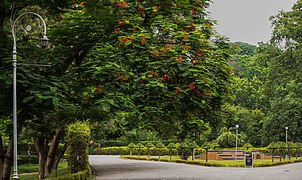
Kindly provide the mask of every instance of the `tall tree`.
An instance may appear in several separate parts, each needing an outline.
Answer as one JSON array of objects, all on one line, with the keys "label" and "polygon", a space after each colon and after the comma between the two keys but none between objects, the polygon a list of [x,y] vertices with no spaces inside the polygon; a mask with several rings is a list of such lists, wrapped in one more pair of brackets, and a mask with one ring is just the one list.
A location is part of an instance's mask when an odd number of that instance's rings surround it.
[{"label": "tall tree", "polygon": [[300,109],[301,95],[300,88],[302,79],[301,78],[301,71],[302,63],[301,65],[302,45],[301,31],[302,14],[301,9],[302,5],[302,1],[298,0],[293,6],[291,11],[286,12],[282,11],[277,15],[271,18],[273,26],[274,27],[271,42],[275,46],[281,48],[277,54],[270,54],[271,60],[268,67],[267,88],[267,93],[271,101],[270,112],[268,119],[264,124],[264,144],[268,144],[271,139],[265,138],[266,137],[274,137],[276,141],[283,141],[285,138],[285,127],[289,127],[289,141],[301,141],[300,137],[301,135],[301,107]]},{"label": "tall tree", "polygon": [[[215,38],[212,30],[213,22],[207,18],[205,9],[210,1],[202,0],[192,1],[188,0],[148,1],[130,1],[118,1],[114,2],[115,23],[110,42],[100,44],[91,52],[87,61],[83,66],[87,72],[93,72],[92,76],[83,75],[83,80],[92,84],[86,91],[85,95],[88,103],[94,106],[99,106],[101,110],[114,113],[116,109],[121,110],[131,115],[128,119],[127,126],[153,129],[167,137],[176,135],[182,138],[186,138],[190,129],[194,131],[204,125],[196,122],[208,123],[213,126],[219,122],[217,114],[224,99],[230,95],[231,71],[226,62],[228,58],[229,44],[222,38]],[[199,126],[191,128],[194,124]]]}]

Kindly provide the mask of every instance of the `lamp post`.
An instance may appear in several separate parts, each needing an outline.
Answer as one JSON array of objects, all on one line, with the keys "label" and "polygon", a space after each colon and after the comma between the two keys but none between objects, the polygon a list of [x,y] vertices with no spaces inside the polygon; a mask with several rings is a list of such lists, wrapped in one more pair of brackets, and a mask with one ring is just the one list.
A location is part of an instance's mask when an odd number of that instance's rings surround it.
[{"label": "lamp post", "polygon": [[237,145],[238,135],[238,131],[239,125],[238,124],[234,127],[236,127],[236,151],[235,160],[237,160]]},{"label": "lamp post", "polygon": [[286,137],[285,141],[286,139],[286,144],[287,142],[287,135],[288,127],[285,127]]},{"label": "lamp post", "polygon": [[[42,38],[41,39],[41,44],[42,48],[47,46],[48,39],[46,35],[46,25],[44,20],[39,14],[32,12],[25,12],[19,16],[14,20],[13,18],[12,21],[12,26],[13,46],[13,59],[12,63],[13,69],[13,141],[14,149],[13,160],[14,158],[13,164],[14,168],[13,169],[13,179],[15,180],[19,179],[18,175],[17,160],[17,92],[17,56],[16,39],[15,26],[17,21],[22,17],[29,14],[37,16],[42,22],[44,27],[44,33]],[[26,26],[29,27],[29,31],[31,28],[31,26]]]}]

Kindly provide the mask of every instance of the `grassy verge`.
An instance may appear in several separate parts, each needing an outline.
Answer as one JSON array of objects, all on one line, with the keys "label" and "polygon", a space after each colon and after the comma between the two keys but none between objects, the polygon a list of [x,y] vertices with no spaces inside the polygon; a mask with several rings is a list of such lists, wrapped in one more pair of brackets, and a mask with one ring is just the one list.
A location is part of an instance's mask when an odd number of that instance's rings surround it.
[{"label": "grassy verge", "polygon": [[[26,164],[18,166],[19,179],[22,180],[34,180],[38,179],[38,171],[39,167],[38,164]],[[67,174],[69,173],[67,167],[67,162],[63,162],[58,165],[58,169],[57,172],[53,172],[50,176],[50,177],[54,177]]]},{"label": "grassy verge", "polygon": [[[164,156],[159,159],[158,157],[152,157],[148,158],[147,156],[141,156],[139,157],[135,156],[129,157],[131,156],[120,156],[123,158],[141,160],[161,161],[168,162],[182,163],[198,165],[206,166],[219,167],[245,167],[244,161],[242,160],[236,160],[238,161],[232,160],[219,160],[221,161],[215,160],[211,160],[207,162],[204,160],[197,159],[193,161],[189,157],[188,161],[182,160],[177,156],[173,156],[172,160],[170,162],[170,157],[168,156]],[[289,160],[288,159],[280,161],[276,160],[273,162],[270,160],[254,160],[254,167],[265,167],[281,165],[294,163],[298,162],[302,162],[302,158],[294,159],[296,158]]]}]

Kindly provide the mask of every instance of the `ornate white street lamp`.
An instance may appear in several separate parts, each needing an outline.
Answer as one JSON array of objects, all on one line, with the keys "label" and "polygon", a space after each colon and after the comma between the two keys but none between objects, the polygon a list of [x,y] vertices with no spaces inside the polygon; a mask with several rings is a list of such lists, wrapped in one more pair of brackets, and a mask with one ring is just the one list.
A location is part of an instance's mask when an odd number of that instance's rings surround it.
[{"label": "ornate white street lamp", "polygon": [[[17,160],[17,92],[17,52],[16,39],[15,26],[17,21],[22,17],[26,15],[34,15],[38,17],[42,22],[44,27],[44,33],[42,38],[41,39],[41,45],[42,47],[46,47],[48,42],[48,39],[46,35],[46,25],[44,20],[39,14],[32,12],[25,12],[19,16],[14,20],[13,18],[12,21],[12,26],[13,46],[13,59],[12,63],[13,69],[13,137],[14,151],[13,160],[14,158],[13,164],[14,168],[13,169],[13,179],[15,180],[19,179],[18,175]],[[29,24],[26,28],[28,31],[31,30],[31,26]]]}]

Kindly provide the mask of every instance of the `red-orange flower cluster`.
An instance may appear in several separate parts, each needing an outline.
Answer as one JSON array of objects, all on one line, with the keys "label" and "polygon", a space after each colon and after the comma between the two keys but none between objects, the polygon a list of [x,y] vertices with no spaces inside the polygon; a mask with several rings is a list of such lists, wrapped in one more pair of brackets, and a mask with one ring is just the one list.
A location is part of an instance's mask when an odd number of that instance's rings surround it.
[{"label": "red-orange flower cluster", "polygon": [[179,87],[178,87],[176,88],[175,89],[175,94],[180,94],[182,91],[183,90]]},{"label": "red-orange flower cluster", "polygon": [[169,76],[165,74],[166,75],[162,75],[161,77],[164,81],[168,81],[169,80]]},{"label": "red-orange flower cluster", "polygon": [[192,83],[188,85],[190,91],[191,90],[195,90],[196,86],[196,84],[194,83]]},{"label": "red-orange flower cluster", "polygon": [[145,38],[141,38],[141,45],[145,45],[146,43],[146,39]]},{"label": "red-orange flower cluster", "polygon": [[128,5],[127,2],[123,1],[121,2],[117,2],[117,0],[114,4],[114,6],[122,8],[127,8]]},{"label": "red-orange flower cluster", "polygon": [[194,64],[198,64],[199,61],[197,60],[192,60],[193,65]]},{"label": "red-orange flower cluster", "polygon": [[195,16],[196,16],[197,13],[195,7],[193,7],[191,11],[194,17]]},{"label": "red-orange flower cluster", "polygon": [[182,55],[179,56],[179,57],[175,59],[176,64],[177,63],[181,63],[182,61]]},{"label": "red-orange flower cluster", "polygon": [[96,90],[98,94],[102,93],[104,89],[104,86],[100,84],[99,84]]},{"label": "red-orange flower cluster", "polygon": [[145,13],[141,7],[138,7],[137,10],[138,13],[141,14],[144,18],[145,14]]}]

